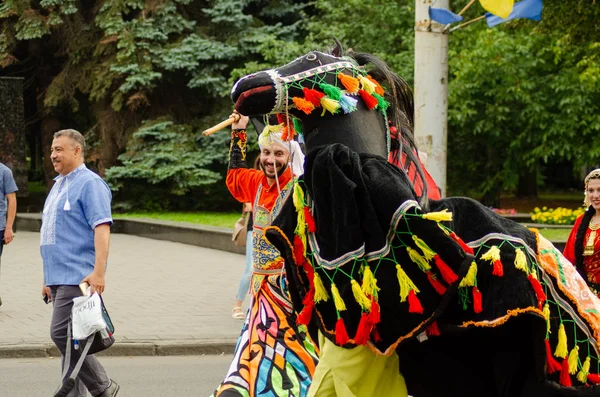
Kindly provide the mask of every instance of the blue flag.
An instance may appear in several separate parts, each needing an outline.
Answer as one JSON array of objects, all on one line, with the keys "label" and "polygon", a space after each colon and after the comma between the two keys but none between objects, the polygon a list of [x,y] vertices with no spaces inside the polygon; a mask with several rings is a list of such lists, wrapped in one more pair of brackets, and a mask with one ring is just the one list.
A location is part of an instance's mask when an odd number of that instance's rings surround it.
[{"label": "blue flag", "polygon": [[462,21],[463,17],[459,15],[455,14],[450,11],[445,9],[435,8],[429,7],[429,15],[430,19],[435,21],[441,24],[448,24]]},{"label": "blue flag", "polygon": [[542,0],[524,0],[514,4],[513,10],[506,19],[496,16],[490,13],[486,13],[486,20],[489,28],[513,19],[523,18],[540,21],[543,7]]}]

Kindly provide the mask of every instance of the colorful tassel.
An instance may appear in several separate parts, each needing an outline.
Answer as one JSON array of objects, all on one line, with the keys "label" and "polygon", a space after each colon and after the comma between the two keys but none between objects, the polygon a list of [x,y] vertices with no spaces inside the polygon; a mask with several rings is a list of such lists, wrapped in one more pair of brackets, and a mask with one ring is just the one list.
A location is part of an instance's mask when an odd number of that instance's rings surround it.
[{"label": "colorful tassel", "polygon": [[423,256],[427,262],[428,261],[431,260],[436,254],[424,241],[415,235],[412,235],[412,238],[418,248],[423,252]]},{"label": "colorful tassel", "polygon": [[298,315],[296,323],[299,324],[307,325],[309,324],[311,319],[314,306],[314,301],[310,300],[308,303],[304,304],[304,308],[302,310]]},{"label": "colorful tassel", "polygon": [[474,286],[472,291],[473,297],[473,304],[474,312],[478,314],[482,312],[482,297],[481,293],[478,288]]},{"label": "colorful tassel", "polygon": [[443,210],[438,212],[434,212],[423,214],[422,217],[424,219],[430,220],[438,222],[447,221],[452,221],[452,213],[450,212],[446,209]]},{"label": "colorful tassel", "polygon": [[438,325],[436,321],[433,321],[426,329],[426,334],[429,336],[440,336],[440,333]]},{"label": "colorful tassel", "polygon": [[381,96],[379,94],[373,93],[373,97],[377,99],[378,103],[377,108],[380,112],[385,113],[390,105],[391,104],[387,101]]},{"label": "colorful tassel", "polygon": [[588,374],[587,380],[591,383],[596,384],[600,384],[600,375],[596,374]]},{"label": "colorful tassel", "polygon": [[578,364],[579,352],[579,346],[575,345],[575,346],[571,351],[568,358],[568,362],[569,374],[574,375],[577,373]]},{"label": "colorful tassel", "polygon": [[493,264],[493,270],[492,274],[500,277],[503,276],[503,268],[500,256],[500,249],[496,246],[492,246],[485,254],[481,256],[481,259],[491,261]]},{"label": "colorful tassel", "polygon": [[374,108],[378,105],[378,100],[364,90],[359,90],[359,93],[363,101],[369,110],[373,109]]},{"label": "colorful tassel", "polygon": [[400,289],[400,293],[401,303],[406,301],[410,291],[415,290],[416,292],[420,292],[416,286],[412,281],[406,274],[399,264],[396,265],[397,272],[397,276],[399,283]]},{"label": "colorful tassel", "polygon": [[312,113],[312,112],[315,108],[314,104],[300,97],[293,97],[292,100],[297,109],[298,109],[308,115]]},{"label": "colorful tassel", "polygon": [[550,343],[548,339],[546,339],[545,342],[546,353],[547,369],[548,374],[552,374],[557,371],[561,371],[561,364],[557,361],[556,361],[552,355],[552,353]]},{"label": "colorful tassel", "polygon": [[452,284],[458,280],[458,276],[450,268],[441,258],[437,253],[434,257],[434,262],[441,274],[444,281],[449,284]]},{"label": "colorful tassel", "polygon": [[334,302],[334,304],[338,312],[344,311],[347,309],[344,300],[343,300],[335,283],[331,283],[331,289]]},{"label": "colorful tassel", "polygon": [[325,95],[325,94],[314,89],[311,89],[304,87],[303,90],[304,95],[306,100],[310,102],[315,106],[313,107],[320,107],[321,105],[321,100]]},{"label": "colorful tassel", "polygon": [[518,248],[514,251],[516,252],[515,261],[515,268],[522,271],[526,274],[529,274],[529,270],[527,264],[527,259],[525,254],[521,248]]},{"label": "colorful tassel", "polygon": [[580,382],[585,383],[588,378],[589,373],[590,369],[590,357],[588,356],[583,364],[581,369],[577,375],[577,378]]},{"label": "colorful tassel", "polygon": [[558,341],[557,346],[553,355],[559,358],[563,358],[567,357],[568,353],[567,341],[567,337],[565,329],[564,324],[561,323],[558,333]]},{"label": "colorful tassel", "polygon": [[371,94],[375,93],[376,86],[377,85],[367,78],[363,76],[359,76],[358,79],[361,85],[362,90],[366,92],[371,95]]},{"label": "colorful tassel", "polygon": [[337,114],[341,107],[340,102],[327,97],[323,97],[321,100],[321,105],[323,109],[321,116],[323,116],[324,115],[326,111],[328,111],[332,114]]},{"label": "colorful tassel", "polygon": [[360,321],[358,325],[356,334],[354,338],[354,342],[358,345],[365,345],[368,341],[371,330],[373,326],[369,321],[367,313],[363,312]]},{"label": "colorful tassel", "polygon": [[294,128],[298,134],[303,134],[302,123],[299,119],[295,118],[292,119],[292,120],[294,127]]},{"label": "colorful tassel", "polygon": [[358,79],[352,76],[341,73],[337,75],[338,79],[347,91],[351,93],[355,93],[358,91],[359,87],[360,84]]},{"label": "colorful tassel", "polygon": [[356,280],[352,279],[351,282],[351,286],[354,297],[356,301],[361,307],[364,311],[370,311],[371,309],[371,301],[365,294]]},{"label": "colorful tassel", "polygon": [[342,346],[348,343],[349,339],[345,325],[341,317],[339,317],[336,323],[335,330],[335,334],[336,344]]},{"label": "colorful tassel", "polygon": [[568,359],[565,358],[562,362],[561,370],[559,380],[559,382],[562,386],[567,387],[571,387],[572,385],[571,379],[569,373],[569,366]]},{"label": "colorful tassel", "polygon": [[476,282],[477,270],[477,266],[475,262],[473,261],[470,266],[467,273],[464,278],[460,281],[459,287],[468,287],[475,286]]},{"label": "colorful tassel", "polygon": [[377,301],[373,299],[371,303],[371,310],[369,314],[369,322],[374,325],[379,323],[380,321],[380,307]]},{"label": "colorful tassel", "polygon": [[547,299],[546,295],[543,290],[542,286],[535,276],[534,273],[530,273],[532,274],[529,274],[528,279],[530,282],[534,290],[538,300],[538,304],[541,308],[542,303],[544,303]]},{"label": "colorful tassel", "polygon": [[462,247],[465,252],[469,254],[474,255],[474,250],[470,247],[459,237],[453,232],[452,232],[449,234],[451,238],[452,238]]},{"label": "colorful tassel", "polygon": [[443,286],[433,273],[429,272],[427,272],[427,276],[430,283],[439,295],[443,295],[446,291],[446,287]]},{"label": "colorful tassel", "polygon": [[334,100],[339,101],[342,95],[341,89],[337,87],[330,84],[324,83],[322,83],[318,86],[324,91],[325,95]]},{"label": "colorful tassel", "polygon": [[316,231],[316,226],[315,221],[312,215],[308,206],[304,206],[304,215],[307,226],[308,232],[313,233],[317,232]]},{"label": "colorful tassel", "polygon": [[418,265],[419,268],[424,272],[430,271],[431,267],[426,259],[421,256],[418,252],[410,247],[406,247],[407,251],[411,260]]},{"label": "colorful tassel", "polygon": [[416,295],[416,294],[415,290],[411,290],[409,293],[408,297],[409,307],[409,313],[414,313],[423,314],[424,310],[422,306],[420,301]]},{"label": "colorful tassel", "polygon": [[384,95],[384,90],[382,86],[374,79],[369,75],[366,75],[366,78],[374,84],[375,84],[375,93],[379,94],[380,95]]},{"label": "colorful tassel", "polygon": [[316,272],[315,271],[313,279],[313,283],[315,288],[315,292],[314,301],[317,303],[321,301],[328,301],[329,297],[329,295],[318,273]]},{"label": "colorful tassel", "polygon": [[377,281],[368,265],[363,266],[363,274],[362,287],[361,285],[362,290],[366,295],[373,296],[380,290],[377,285]]},{"label": "colorful tassel", "polygon": [[544,306],[543,310],[543,314],[545,318],[547,327],[547,333],[549,334],[551,333],[550,314],[549,304],[547,302]]},{"label": "colorful tassel", "polygon": [[304,254],[304,248],[302,244],[302,242],[299,236],[295,235],[294,234],[293,243],[293,249],[294,259],[296,263],[297,266],[302,266],[305,260],[306,260]]},{"label": "colorful tassel", "polygon": [[372,339],[376,342],[381,342],[382,340],[376,327],[374,326],[371,333],[372,335]]},{"label": "colorful tassel", "polygon": [[339,102],[344,114],[347,114],[357,110],[357,106],[358,100],[347,95],[342,95],[342,96]]}]

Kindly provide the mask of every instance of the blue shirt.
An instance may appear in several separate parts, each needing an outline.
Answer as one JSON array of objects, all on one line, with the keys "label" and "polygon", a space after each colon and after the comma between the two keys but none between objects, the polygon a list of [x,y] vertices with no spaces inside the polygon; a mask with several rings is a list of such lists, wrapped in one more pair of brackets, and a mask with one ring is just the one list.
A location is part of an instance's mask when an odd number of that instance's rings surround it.
[{"label": "blue shirt", "polygon": [[112,225],[111,208],[111,192],[107,184],[96,174],[88,169],[85,165],[81,165],[64,177],[60,175],[55,178],[55,182],[45,202],[42,218],[42,225],[40,233],[40,250],[43,261],[45,285],[77,285],[94,270],[95,259],[94,230],[100,224],[108,223]]},{"label": "blue shirt", "polygon": [[6,195],[16,192],[18,189],[14,180],[13,175],[10,169],[4,165],[5,164],[0,163],[0,231],[5,229],[6,225],[6,221],[7,205]]}]

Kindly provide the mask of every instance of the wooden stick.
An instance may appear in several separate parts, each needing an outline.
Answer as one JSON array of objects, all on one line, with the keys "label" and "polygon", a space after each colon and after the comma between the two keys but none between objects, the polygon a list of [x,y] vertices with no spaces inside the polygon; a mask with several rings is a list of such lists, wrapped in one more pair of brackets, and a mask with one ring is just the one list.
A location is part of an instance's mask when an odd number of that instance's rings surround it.
[{"label": "wooden stick", "polygon": [[476,0],[471,0],[458,14],[458,15],[462,15]]},{"label": "wooden stick", "polygon": [[236,116],[231,116],[227,119],[214,126],[203,131],[202,134],[205,136],[209,136],[229,126],[238,121],[239,121],[240,117],[239,115],[234,115]]},{"label": "wooden stick", "polygon": [[485,13],[484,15],[481,16],[474,19],[472,19],[457,26],[456,26],[449,30],[449,32],[452,32],[460,28],[468,25],[474,22],[476,22],[486,17]]}]

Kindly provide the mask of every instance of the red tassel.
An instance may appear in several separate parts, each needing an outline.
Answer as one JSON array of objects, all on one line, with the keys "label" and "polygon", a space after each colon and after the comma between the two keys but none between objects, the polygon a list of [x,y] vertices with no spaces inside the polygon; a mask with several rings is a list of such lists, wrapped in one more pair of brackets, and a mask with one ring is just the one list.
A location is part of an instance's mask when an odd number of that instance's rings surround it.
[{"label": "red tassel", "polygon": [[440,333],[439,328],[436,321],[434,321],[426,328],[426,332],[428,336],[440,336]]},{"label": "red tassel", "polygon": [[[300,312],[297,318],[297,324],[302,324],[307,325],[309,324],[311,319],[314,306],[314,300],[311,299],[310,301],[306,303],[306,297],[303,302],[304,306],[303,310]],[[314,298],[314,290],[312,294]]]},{"label": "red tassel", "polygon": [[308,206],[305,206],[304,208],[305,220],[307,224],[308,231],[311,233],[315,233],[316,231],[316,225],[313,217],[310,211]]},{"label": "red tassel", "polygon": [[299,236],[295,235],[294,234],[293,245],[294,257],[297,266],[301,266],[305,261],[304,252],[304,247],[302,241]]},{"label": "red tassel", "polygon": [[336,343],[341,346],[342,346],[348,343],[349,339],[345,325],[341,317],[339,317],[336,323],[335,330],[335,335]]},{"label": "red tassel", "polygon": [[458,277],[453,271],[441,258],[438,253],[434,257],[435,264],[440,272],[443,279],[446,283],[451,284],[457,281]]},{"label": "red tassel", "polygon": [[473,304],[474,312],[478,314],[482,312],[482,297],[481,293],[476,286],[474,286],[472,291],[473,297]]},{"label": "red tassel", "polygon": [[495,260],[493,263],[493,270],[492,274],[499,277],[502,277],[504,273],[503,272],[503,266],[501,261],[499,260]]},{"label": "red tassel", "polygon": [[534,290],[538,300],[538,305],[542,305],[546,300],[547,299],[546,295],[543,290],[542,286],[539,281],[530,274],[528,278]]},{"label": "red tassel", "polygon": [[315,107],[321,107],[321,100],[325,95],[325,94],[314,89],[310,89],[305,87],[303,89],[305,99],[312,103]]},{"label": "red tassel", "polygon": [[358,91],[368,109],[370,110],[374,108],[378,105],[378,100],[370,94],[363,90]]},{"label": "red tassel", "polygon": [[378,331],[376,327],[374,326],[372,329],[372,339],[376,342],[381,342],[382,340],[381,336],[380,336]]},{"label": "red tassel", "polygon": [[408,297],[409,307],[409,312],[412,313],[416,313],[421,314],[425,311],[424,310],[414,290],[410,290]]},{"label": "red tassel", "polygon": [[554,358],[552,354],[552,350],[548,339],[546,339],[545,342],[546,351],[547,369],[548,374],[552,374],[557,371],[560,371],[562,367],[560,363],[556,360]]},{"label": "red tassel", "polygon": [[363,312],[361,316],[361,319],[358,325],[356,334],[354,340],[357,345],[365,345],[368,341],[371,330],[374,326],[369,321],[369,317],[367,313]]},{"label": "red tassel", "polygon": [[562,366],[560,374],[559,383],[563,386],[567,387],[571,387],[572,385],[571,378],[569,372],[569,367],[568,358],[564,358],[562,364]]},{"label": "red tassel", "polygon": [[472,255],[474,255],[474,250],[470,247],[459,237],[453,232],[451,232],[450,235],[451,239],[452,238],[462,247],[464,251]]},{"label": "red tassel", "polygon": [[588,382],[595,384],[600,384],[600,375],[590,373],[587,378]]},{"label": "red tassel", "polygon": [[427,276],[430,283],[434,288],[439,295],[443,295],[446,291],[446,287],[443,286],[440,282],[431,272],[427,272]]},{"label": "red tassel", "polygon": [[380,307],[377,301],[373,300],[371,300],[371,310],[369,314],[369,322],[374,325],[379,323],[380,321]]}]

